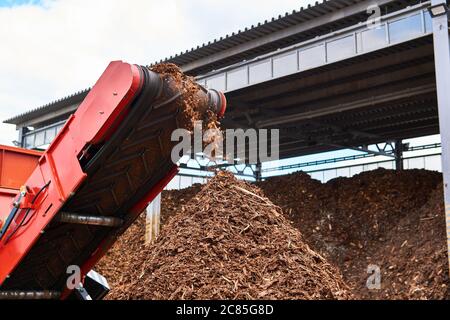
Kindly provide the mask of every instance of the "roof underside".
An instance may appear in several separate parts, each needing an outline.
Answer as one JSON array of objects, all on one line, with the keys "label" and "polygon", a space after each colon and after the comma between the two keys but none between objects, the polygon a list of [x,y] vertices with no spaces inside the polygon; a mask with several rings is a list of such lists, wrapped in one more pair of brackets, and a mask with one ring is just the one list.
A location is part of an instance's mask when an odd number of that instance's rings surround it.
[{"label": "roof underside", "polygon": [[325,151],[427,135],[439,133],[432,36],[424,37],[398,45],[319,68],[241,89],[227,93],[229,105],[224,123],[225,127],[246,128],[280,128],[280,158],[285,158]]},{"label": "roof underside", "polygon": [[[366,21],[368,16],[366,11],[369,4],[377,3],[381,5],[383,15],[422,1],[417,0],[329,0],[321,3],[294,11],[249,28],[212,41],[187,51],[160,61],[174,63],[182,67],[185,72],[195,76],[245,60],[254,58],[260,55],[334,31],[339,30],[362,21]],[[83,91],[6,120],[5,123],[20,125],[45,114],[71,104],[78,103],[84,99],[89,89]],[[319,26],[311,22],[323,22]]]}]

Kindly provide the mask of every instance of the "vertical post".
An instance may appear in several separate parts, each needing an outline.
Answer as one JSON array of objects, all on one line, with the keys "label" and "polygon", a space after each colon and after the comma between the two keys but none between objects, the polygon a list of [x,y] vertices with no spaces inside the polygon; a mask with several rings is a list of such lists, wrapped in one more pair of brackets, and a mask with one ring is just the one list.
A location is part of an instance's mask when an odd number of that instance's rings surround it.
[{"label": "vertical post", "polygon": [[395,143],[395,156],[396,170],[399,171],[403,170],[404,169],[403,162],[403,145],[402,140],[396,140]]},{"label": "vertical post", "polygon": [[145,245],[149,245],[155,241],[159,234],[160,228],[160,223],[161,201],[161,194],[159,194],[149,205],[146,210],[146,216],[145,239]]},{"label": "vertical post", "polygon": [[[442,167],[444,183],[444,190],[445,210],[447,229],[447,234],[448,254],[450,254],[450,191],[449,187],[450,179],[450,89],[450,42],[448,28],[448,17],[445,13],[444,15],[433,17],[433,29],[434,51],[435,60],[436,82],[440,131],[442,147]],[[446,6],[446,0],[432,0],[432,6],[438,5],[442,5]],[[449,258],[449,267],[450,265],[450,256]]]},{"label": "vertical post", "polygon": [[18,141],[20,143],[20,147],[25,148],[25,134],[27,133],[28,129],[28,128],[24,126],[17,129],[19,130],[19,134]]},{"label": "vertical post", "polygon": [[260,161],[258,160],[256,164],[255,169],[254,176],[255,174],[255,179],[257,182],[262,180],[262,165]]}]

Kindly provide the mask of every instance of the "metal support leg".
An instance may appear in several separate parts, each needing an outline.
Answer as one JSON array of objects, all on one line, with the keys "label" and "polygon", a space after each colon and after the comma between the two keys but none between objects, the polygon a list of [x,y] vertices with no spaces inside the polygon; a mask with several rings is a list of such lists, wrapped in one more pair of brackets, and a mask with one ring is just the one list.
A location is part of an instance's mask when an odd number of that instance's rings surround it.
[{"label": "metal support leg", "polygon": [[92,298],[84,287],[80,283],[79,287],[75,288],[74,291],[74,292],[76,299],[81,300],[92,300]]},{"label": "metal support leg", "polygon": [[[447,13],[433,18],[433,30],[434,48],[435,62],[436,80],[438,104],[440,131],[442,146],[442,167],[444,182],[445,211],[447,227],[447,236],[448,252],[450,255],[450,191],[449,187],[450,179],[450,89],[450,42],[448,28],[449,25]],[[446,5],[446,0],[432,0],[432,5]],[[449,267],[450,265],[450,256],[449,258]]]},{"label": "metal support leg", "polygon": [[149,205],[147,208],[146,217],[145,245],[149,245],[153,243],[159,235],[160,229],[160,225],[161,215],[160,217],[161,209],[161,194],[159,194]]},{"label": "metal support leg", "polygon": [[404,169],[403,162],[403,145],[402,140],[396,140],[395,143],[395,156],[396,170],[399,171],[403,170]]}]

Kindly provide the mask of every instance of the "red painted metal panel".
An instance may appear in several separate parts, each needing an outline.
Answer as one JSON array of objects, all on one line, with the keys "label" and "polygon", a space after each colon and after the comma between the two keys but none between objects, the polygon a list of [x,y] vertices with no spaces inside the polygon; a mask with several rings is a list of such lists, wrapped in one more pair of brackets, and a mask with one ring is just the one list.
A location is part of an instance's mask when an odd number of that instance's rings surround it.
[{"label": "red painted metal panel", "polygon": [[74,122],[71,132],[75,142],[74,146],[77,153],[88,143],[95,144],[100,142],[111,134],[125,115],[125,108],[135,97],[142,85],[141,75],[137,66],[116,61],[111,63],[95,85],[95,92],[93,89],[87,96],[76,112],[77,121]]},{"label": "red painted metal panel", "polygon": [[13,147],[0,145],[0,229],[6,220],[10,210],[11,205],[19,192],[19,188],[24,184],[38,164],[38,160],[42,153],[40,152],[34,151]]},{"label": "red painted metal panel", "polygon": [[24,183],[38,164],[38,160],[42,153],[40,152],[23,149],[19,148],[0,145],[0,188],[19,189]]}]

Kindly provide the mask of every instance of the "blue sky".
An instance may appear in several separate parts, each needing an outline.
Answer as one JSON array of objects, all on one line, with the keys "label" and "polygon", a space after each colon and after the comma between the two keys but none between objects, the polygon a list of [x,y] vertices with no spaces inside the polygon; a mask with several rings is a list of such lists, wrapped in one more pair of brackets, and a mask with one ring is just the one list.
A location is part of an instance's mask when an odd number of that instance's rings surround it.
[{"label": "blue sky", "polygon": [[43,1],[39,0],[0,0],[0,7],[11,7],[23,5],[29,4],[27,5],[41,5]]}]

